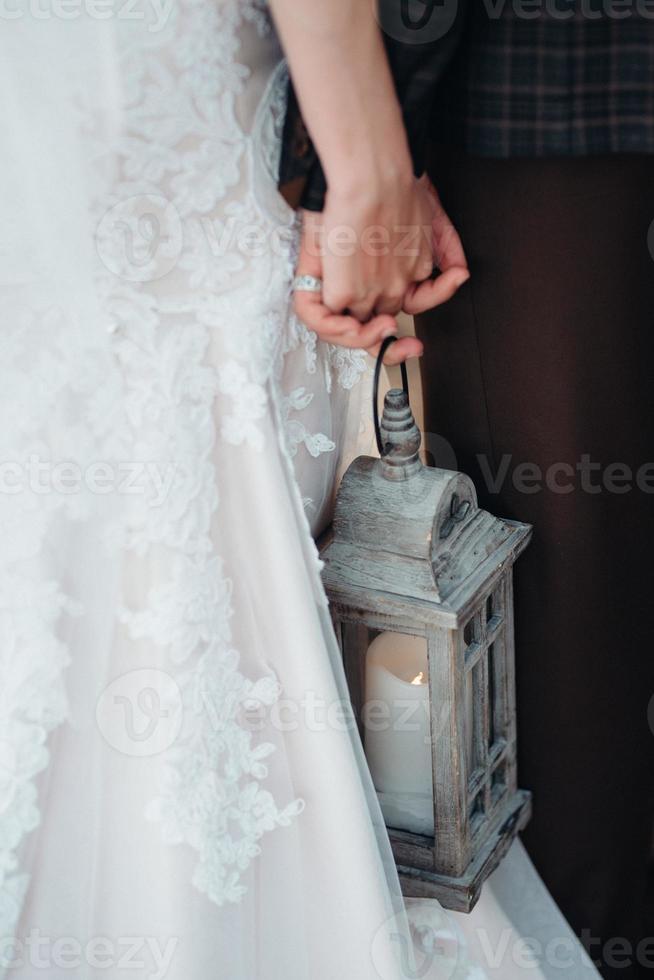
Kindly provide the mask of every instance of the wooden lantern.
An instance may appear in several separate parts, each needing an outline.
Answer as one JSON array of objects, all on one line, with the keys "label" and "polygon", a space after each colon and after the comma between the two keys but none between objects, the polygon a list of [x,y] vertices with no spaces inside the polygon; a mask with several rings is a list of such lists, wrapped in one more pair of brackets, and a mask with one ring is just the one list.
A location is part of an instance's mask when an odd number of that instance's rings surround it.
[{"label": "wooden lantern", "polygon": [[[530,793],[517,789],[512,566],[531,536],[530,526],[496,518],[479,508],[472,480],[460,473],[424,466],[419,458],[420,435],[412,415],[406,388],[388,391],[378,434],[382,458],[358,457],[348,469],[339,491],[332,528],[322,549],[324,581],[343,658],[353,704],[389,832],[405,896],[434,897],[451,910],[470,911],[478,899],[483,881],[493,870],[531,814]],[[423,645],[429,683],[422,693],[408,687],[423,677],[409,678],[417,665],[406,663],[407,675],[397,681],[412,696],[423,693],[428,715],[427,751],[391,730],[374,743],[366,717],[366,679],[381,633],[385,648],[397,643],[400,676],[405,652]],[[427,786],[429,818],[402,819],[402,779]],[[400,788],[394,807],[383,807],[389,796],[380,773],[398,747],[406,756],[396,766]],[[424,803],[424,793],[405,793],[405,803]]]}]

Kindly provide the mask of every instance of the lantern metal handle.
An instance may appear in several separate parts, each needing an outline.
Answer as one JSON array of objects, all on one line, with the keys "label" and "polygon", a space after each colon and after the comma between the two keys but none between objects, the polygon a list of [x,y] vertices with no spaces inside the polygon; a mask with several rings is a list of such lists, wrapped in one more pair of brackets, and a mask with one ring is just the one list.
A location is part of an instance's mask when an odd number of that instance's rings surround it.
[{"label": "lantern metal handle", "polygon": [[[375,367],[373,389],[373,415],[376,441],[378,450],[380,457],[384,457],[384,445],[382,439],[380,424],[378,407],[379,387],[380,374],[384,356],[390,345],[395,342],[398,338],[394,336],[390,336],[383,340],[380,348]],[[408,376],[405,362],[402,362],[400,366],[403,388],[409,400],[409,393]]]}]

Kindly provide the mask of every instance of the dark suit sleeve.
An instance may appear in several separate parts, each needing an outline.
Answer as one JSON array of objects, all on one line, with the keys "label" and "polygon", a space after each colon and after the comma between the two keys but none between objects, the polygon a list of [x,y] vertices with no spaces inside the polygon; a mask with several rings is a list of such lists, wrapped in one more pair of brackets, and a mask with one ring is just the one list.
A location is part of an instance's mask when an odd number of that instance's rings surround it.
[{"label": "dark suit sleeve", "polygon": [[[383,36],[391,70],[400,103],[416,176],[424,172],[425,147],[431,107],[437,95],[438,83],[456,51],[465,22],[466,10],[465,0],[385,0],[381,0],[379,7],[382,27],[387,26]],[[325,176],[300,111],[293,85],[289,83],[287,112],[284,126],[279,173],[279,188],[294,186],[300,188],[298,200],[301,206],[314,211],[322,211],[327,187]],[[399,12],[413,17],[413,25],[420,25],[420,14],[427,15],[431,9],[433,19],[428,19],[423,27],[405,26]],[[429,33],[437,35],[429,39]],[[427,38],[418,43],[420,37]]]}]

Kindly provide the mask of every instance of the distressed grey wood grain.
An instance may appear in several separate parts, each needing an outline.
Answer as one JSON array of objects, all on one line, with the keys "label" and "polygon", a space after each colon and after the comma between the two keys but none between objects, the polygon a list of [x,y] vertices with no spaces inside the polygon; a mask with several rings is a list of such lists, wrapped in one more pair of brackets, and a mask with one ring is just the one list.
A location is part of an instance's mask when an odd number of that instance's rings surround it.
[{"label": "distressed grey wood grain", "polygon": [[[491,873],[530,814],[530,795],[517,789],[512,565],[530,540],[531,527],[497,518],[478,508],[474,486],[465,475],[421,465],[417,460],[418,439],[403,393],[395,390],[382,420],[390,455],[382,460],[360,457],[347,470],[338,495],[333,526],[322,542],[323,575],[355,710],[359,718],[365,690],[365,666],[370,630],[404,632],[427,638],[435,833],[432,838],[388,828],[406,895],[437,897],[447,907],[469,911],[477,899],[484,879]],[[469,772],[466,756],[466,676],[472,670],[476,679],[473,689],[473,760]],[[477,635],[466,640],[465,625],[475,616]],[[487,617],[487,600],[494,595],[492,615]]]}]

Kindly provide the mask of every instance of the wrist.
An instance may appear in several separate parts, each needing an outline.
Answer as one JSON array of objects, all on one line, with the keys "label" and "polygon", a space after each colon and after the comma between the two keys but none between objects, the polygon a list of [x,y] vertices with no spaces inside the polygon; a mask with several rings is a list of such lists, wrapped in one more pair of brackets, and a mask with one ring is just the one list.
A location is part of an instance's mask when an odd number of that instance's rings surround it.
[{"label": "wrist", "polygon": [[388,153],[384,149],[370,158],[364,159],[358,154],[354,165],[350,159],[348,166],[333,166],[326,173],[329,199],[335,200],[358,202],[377,199],[388,193],[397,194],[410,189],[414,181],[412,162],[408,153]]}]

